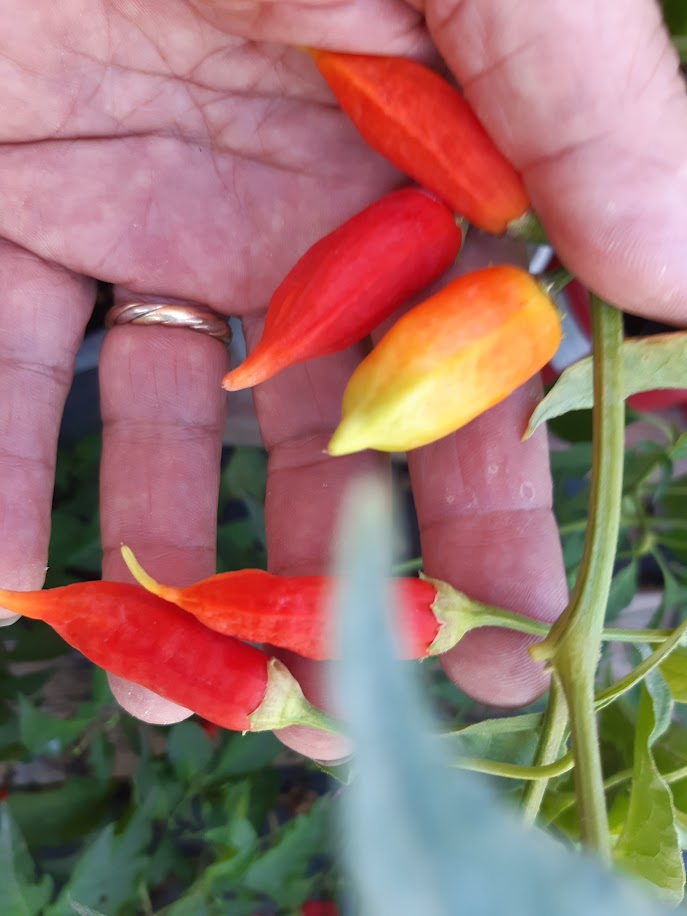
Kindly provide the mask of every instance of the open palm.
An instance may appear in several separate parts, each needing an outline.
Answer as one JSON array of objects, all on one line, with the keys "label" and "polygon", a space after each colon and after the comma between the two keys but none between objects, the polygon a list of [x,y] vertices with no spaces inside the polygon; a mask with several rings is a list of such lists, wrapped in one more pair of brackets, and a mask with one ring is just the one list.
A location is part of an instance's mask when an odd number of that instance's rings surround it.
[{"label": "open palm", "polygon": [[[94,278],[115,283],[115,294],[195,300],[243,318],[249,344],[254,341],[268,296],[299,255],[315,240],[401,179],[365,147],[338,112],[307,55],[292,46],[309,44],[380,53],[433,55],[417,0],[316,0],[261,2],[246,0],[62,0],[4,0],[0,25],[0,314],[3,331],[0,347],[0,579],[5,587],[40,587],[45,569],[57,431],[76,352],[93,304]],[[673,186],[684,147],[684,95],[653,4],[643,0],[609,2],[593,21],[573,16],[564,0],[549,4],[545,29],[534,0],[505,5],[498,0],[431,0],[426,7],[429,30],[493,134],[524,173],[537,207],[570,263],[588,282],[632,308],[649,293],[655,313],[674,311],[687,282],[681,257],[649,269],[652,240],[682,199]],[[155,577],[182,583],[214,570],[216,500],[224,400],[219,384],[227,357],[216,341],[185,331],[120,327],[108,333],[101,357],[101,394],[104,429],[100,494],[105,576],[122,576],[118,545],[128,542]],[[534,382],[460,433],[408,456],[428,573],[452,580],[476,597],[549,618],[562,608],[565,594],[543,438],[519,445],[522,422],[539,390]],[[345,479],[364,468],[385,468],[378,455],[326,459],[323,447],[339,416],[340,393],[360,354],[353,350],[303,364],[256,388],[255,403],[270,461],[266,514],[270,565],[274,572],[319,572],[328,555],[329,535]],[[456,681],[484,700],[510,705],[529,701],[544,685],[543,673],[528,663],[520,636],[477,632],[449,656],[446,667]],[[636,172],[662,193],[663,211],[615,193],[615,211],[605,207],[605,198]],[[151,719],[173,719],[179,711],[135,688],[117,684],[117,696],[131,709]],[[598,104],[580,121],[569,95],[573,70],[577,95],[592,87]],[[546,112],[564,104],[571,116],[552,134]],[[646,112],[652,127],[627,142],[624,124],[642,122]],[[565,220],[583,204],[598,217],[585,225]],[[555,31],[558,78],[547,64],[547,41]],[[578,74],[577,53],[583,45],[597,64]],[[625,111],[616,86],[627,86]],[[480,256],[467,254],[466,266],[475,266]]]}]

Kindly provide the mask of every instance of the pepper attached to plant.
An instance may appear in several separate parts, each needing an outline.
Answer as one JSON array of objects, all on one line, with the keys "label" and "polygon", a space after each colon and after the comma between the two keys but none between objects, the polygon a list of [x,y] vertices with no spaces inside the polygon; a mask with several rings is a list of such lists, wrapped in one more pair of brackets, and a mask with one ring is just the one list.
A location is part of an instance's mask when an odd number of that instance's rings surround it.
[{"label": "pepper attached to plant", "polygon": [[[205,626],[224,634],[254,642],[267,643],[292,651],[304,657],[319,660],[332,659],[335,655],[335,642],[331,627],[330,600],[336,581],[326,576],[277,576],[261,570],[248,569],[218,574],[182,588],[167,586],[157,582],[144,571],[129,548],[123,546],[122,554],[131,573],[145,589],[187,611]],[[405,577],[390,580],[394,593],[394,605],[399,615],[395,631],[398,637],[398,651],[402,658],[417,659],[442,653],[452,647],[477,623],[474,603],[447,584],[434,579]]]},{"label": "pepper attached to plant", "polygon": [[503,234],[510,221],[520,218],[530,207],[521,177],[496,146],[468,104],[457,90],[433,71],[416,62],[398,57],[360,55],[313,49],[308,49],[317,67],[344,111],[368,145],[400,170],[439,196],[457,213],[488,233]]},{"label": "pepper attached to plant", "polygon": [[454,431],[509,395],[544,366],[556,352],[561,338],[560,320],[554,304],[527,272],[513,266],[496,266],[463,275],[401,317],[354,372],[344,392],[341,421],[328,445],[330,455],[343,455],[371,447],[384,451],[405,451],[433,442]]},{"label": "pepper attached to plant", "polygon": [[287,366],[341,350],[363,339],[401,304],[422,290],[452,264],[460,249],[462,234],[451,211],[433,196],[417,188],[406,188],[391,193],[367,207],[309,249],[283,280],[271,298],[261,339],[245,361],[224,377],[224,389],[236,390],[260,383]]},{"label": "pepper attached to plant", "polygon": [[94,581],[34,592],[0,591],[0,605],[16,613],[46,622],[68,643],[97,665],[114,674],[132,681],[226,729],[242,731],[269,730],[295,724],[304,724],[329,730],[327,717],[316,710],[305,699],[297,682],[284,665],[256,648],[211,630],[176,606],[132,584]]}]

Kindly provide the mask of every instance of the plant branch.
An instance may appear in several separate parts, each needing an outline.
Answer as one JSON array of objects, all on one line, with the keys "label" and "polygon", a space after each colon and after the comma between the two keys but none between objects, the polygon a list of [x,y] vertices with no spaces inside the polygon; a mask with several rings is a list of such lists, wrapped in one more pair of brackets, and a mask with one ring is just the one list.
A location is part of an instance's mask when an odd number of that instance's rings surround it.
[{"label": "plant branch", "polygon": [[593,417],[593,448],[589,516],[582,561],[570,602],[544,641],[531,647],[531,655],[537,659],[550,661],[561,680],[570,716],[572,748],[575,761],[575,782],[582,842],[598,851],[603,860],[610,861],[610,846],[594,699],[594,683],[619,531],[624,453],[624,410],[622,365],[620,347],[622,339],[622,313],[592,296],[594,400]]},{"label": "plant branch", "polygon": [[[547,705],[536,751],[532,762],[538,766],[547,766],[558,759],[568,726],[567,708],[561,687],[555,675],[552,678]],[[521,802],[521,810],[525,824],[530,825],[535,821],[539,813],[542,801],[548,785],[548,778],[528,782],[524,789]]]}]

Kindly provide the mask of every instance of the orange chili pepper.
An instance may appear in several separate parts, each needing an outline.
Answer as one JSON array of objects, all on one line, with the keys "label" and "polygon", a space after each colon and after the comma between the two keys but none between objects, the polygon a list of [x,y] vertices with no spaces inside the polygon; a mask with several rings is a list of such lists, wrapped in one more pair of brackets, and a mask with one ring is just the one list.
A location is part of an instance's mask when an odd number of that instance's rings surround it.
[{"label": "orange chili pepper", "polygon": [[208,629],[187,613],[136,585],[95,581],[35,592],[0,591],[0,605],[18,614],[45,621],[67,642],[97,665],[114,674],[127,679],[193,711],[209,721],[226,729],[242,731],[272,729],[294,724],[326,724],[326,718],[306,701],[296,681],[285,666],[256,648]]},{"label": "orange chili pepper", "polygon": [[395,57],[358,55],[308,48],[317,67],[344,111],[369,146],[410,177],[439,196],[456,212],[480,228],[495,234],[503,234],[509,222],[522,216],[530,206],[521,177],[495,145],[470,107],[458,91],[433,71],[413,61]]},{"label": "orange chili pepper", "polygon": [[[182,588],[162,585],[150,577],[138,563],[129,548],[123,546],[122,554],[131,573],[144,588],[187,611],[212,630],[251,641],[268,643],[316,660],[331,659],[334,655],[329,609],[334,580],[325,576],[276,576],[261,570],[250,569],[218,574]],[[394,606],[398,611],[399,650],[402,658],[421,658],[443,652],[455,645],[470,626],[467,621],[465,597],[447,585],[434,580],[414,578],[397,578],[390,581],[394,591]]]},{"label": "orange chili pepper", "polygon": [[331,455],[344,455],[370,447],[384,451],[403,451],[427,444],[448,435],[506,397],[543,367],[555,353],[561,338],[560,320],[555,306],[529,274],[513,266],[495,266],[461,276],[426,301],[409,311],[392,327],[352,375],[343,395],[342,419],[327,448]]},{"label": "orange chili pepper", "polygon": [[241,365],[223,377],[223,388],[236,390],[260,383],[286,367],[305,360],[339,351],[364,338],[399,306],[443,273],[455,259],[460,249],[462,235],[450,210],[436,198],[417,188],[405,188],[389,194],[368,207],[311,247],[295,265],[271,297],[261,340]]}]

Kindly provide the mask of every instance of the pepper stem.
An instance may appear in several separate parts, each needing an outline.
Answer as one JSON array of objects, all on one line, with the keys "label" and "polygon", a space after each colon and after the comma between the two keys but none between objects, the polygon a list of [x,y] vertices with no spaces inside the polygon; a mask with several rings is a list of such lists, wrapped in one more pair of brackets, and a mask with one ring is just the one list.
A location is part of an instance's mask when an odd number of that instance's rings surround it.
[{"label": "pepper stem", "polygon": [[299,683],[286,666],[276,658],[271,658],[268,663],[268,676],[267,687],[262,701],[253,713],[248,716],[251,726],[251,731],[275,730],[294,725],[304,726],[336,735],[343,735],[342,729],[330,716],[313,706],[305,697]]},{"label": "pepper stem", "polygon": [[137,561],[131,549],[127,545],[122,545],[120,549],[122,557],[129,571],[139,585],[140,585],[148,591],[160,597],[166,598],[167,587],[159,583],[148,574]]}]

